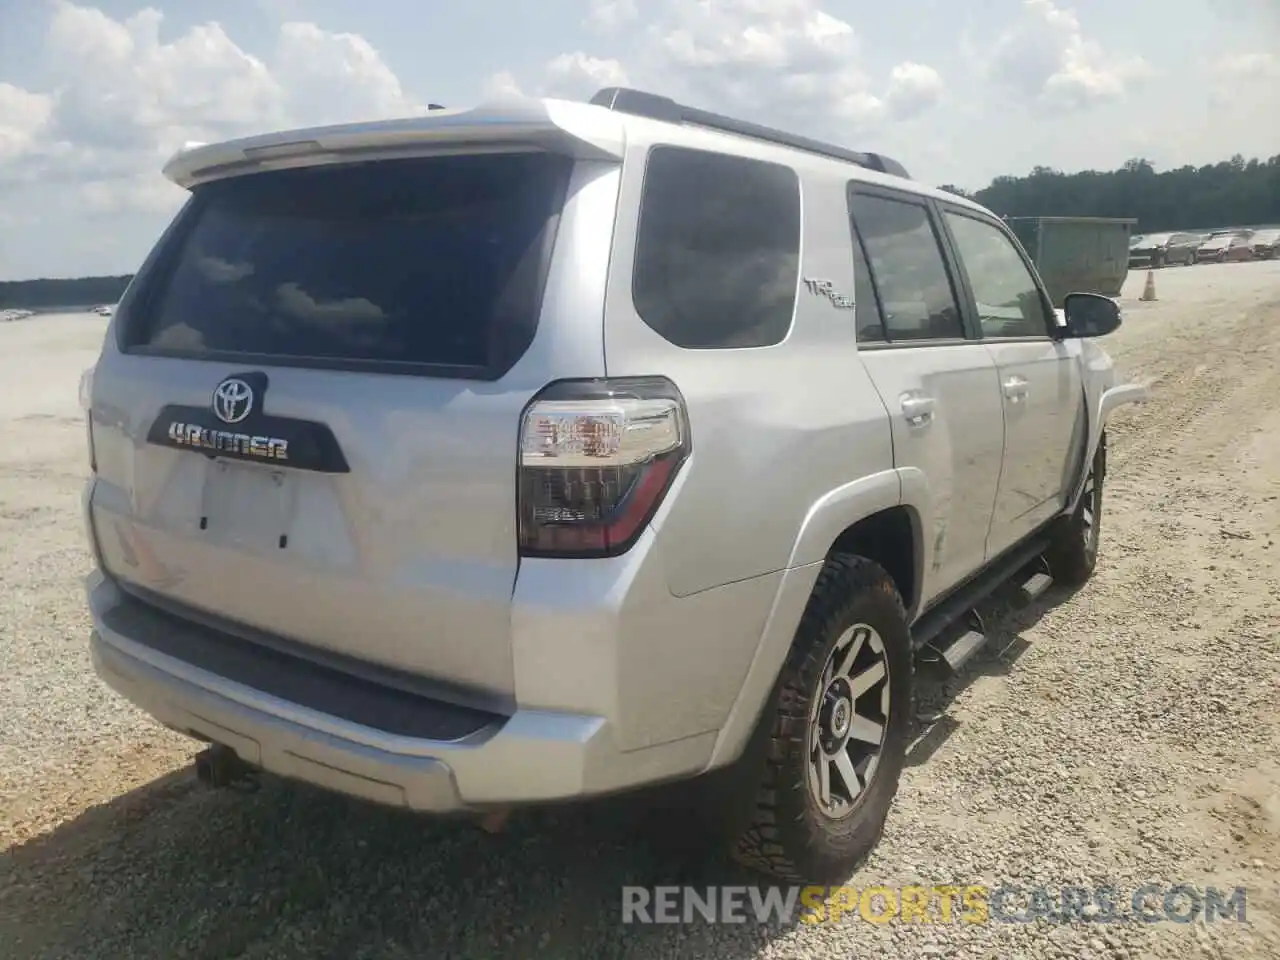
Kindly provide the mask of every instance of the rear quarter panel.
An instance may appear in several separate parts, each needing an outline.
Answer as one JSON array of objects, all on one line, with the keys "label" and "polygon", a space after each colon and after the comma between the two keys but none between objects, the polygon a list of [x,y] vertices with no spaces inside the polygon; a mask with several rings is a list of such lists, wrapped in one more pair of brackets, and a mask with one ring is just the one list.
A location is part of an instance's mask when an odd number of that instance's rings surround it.
[{"label": "rear quarter panel", "polygon": [[[618,223],[606,299],[605,360],[609,376],[664,374],[673,380],[684,394],[689,410],[693,452],[679,484],[656,520],[658,543],[671,592],[680,597],[787,568],[806,518],[815,502],[850,479],[892,469],[893,457],[887,413],[855,350],[853,310],[837,308],[828,298],[808,293],[800,278],[829,279],[837,291],[852,297],[853,285],[850,232],[845,205],[845,175],[801,172],[802,246],[794,323],[786,340],[774,347],[693,351],[672,345],[649,328],[637,314],[630,295],[637,219],[648,142],[631,143],[624,167],[619,209],[628,212]],[[794,167],[790,155],[752,144],[740,152]]]}]

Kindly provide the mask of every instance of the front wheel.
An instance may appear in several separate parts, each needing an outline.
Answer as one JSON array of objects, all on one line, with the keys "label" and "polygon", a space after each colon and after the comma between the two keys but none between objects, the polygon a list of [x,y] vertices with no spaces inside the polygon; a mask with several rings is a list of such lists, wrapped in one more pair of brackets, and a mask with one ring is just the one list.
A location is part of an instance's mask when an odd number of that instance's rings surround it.
[{"label": "front wheel", "polygon": [[877,843],[896,791],[908,744],[913,692],[913,663],[909,629],[901,597],[888,573],[872,561],[852,555],[829,558],[814,589],[774,692],[765,766],[755,790],[755,805],[749,824],[732,845],[737,861],[783,881],[828,883],[846,880]]},{"label": "front wheel", "polygon": [[1085,479],[1085,484],[1076,510],[1061,523],[1046,554],[1054,579],[1065,585],[1079,587],[1091,577],[1096,567],[1101,522],[1103,484],[1106,466],[1106,437],[1103,433]]}]

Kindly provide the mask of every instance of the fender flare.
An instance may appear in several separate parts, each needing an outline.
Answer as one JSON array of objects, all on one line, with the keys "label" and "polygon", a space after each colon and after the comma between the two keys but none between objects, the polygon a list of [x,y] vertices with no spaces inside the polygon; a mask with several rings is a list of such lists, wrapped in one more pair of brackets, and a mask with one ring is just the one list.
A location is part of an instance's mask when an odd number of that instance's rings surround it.
[{"label": "fender flare", "polygon": [[1146,385],[1133,383],[1110,386],[1103,391],[1095,408],[1091,411],[1087,446],[1067,505],[1066,514],[1074,511],[1082,494],[1089,467],[1097,451],[1100,440],[1110,414],[1119,407],[1131,403],[1146,403],[1150,398],[1150,391]]},{"label": "fender flare", "polygon": [[814,502],[805,517],[780,580],[751,661],[737,695],[717,735],[706,769],[713,769],[732,762],[741,755],[774,688],[782,666],[792,646],[795,632],[831,546],[848,527],[870,516],[901,505],[912,510],[917,584],[928,560],[925,554],[933,545],[922,531],[932,524],[928,480],[922,471],[915,468],[897,468],[868,475],[835,488]]}]

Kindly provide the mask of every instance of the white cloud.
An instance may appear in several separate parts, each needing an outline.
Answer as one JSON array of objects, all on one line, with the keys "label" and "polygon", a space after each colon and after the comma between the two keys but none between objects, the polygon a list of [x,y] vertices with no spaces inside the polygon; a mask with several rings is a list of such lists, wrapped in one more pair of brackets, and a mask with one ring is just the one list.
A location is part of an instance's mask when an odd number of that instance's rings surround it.
[{"label": "white cloud", "polygon": [[[883,82],[873,81],[861,64],[859,38],[852,24],[829,13],[820,0],[667,0],[644,7],[646,22],[639,23],[641,6],[631,0],[592,0],[585,25],[603,36],[627,40],[625,54],[619,59],[579,52],[563,54],[549,61],[528,86],[534,92],[583,97],[604,86],[631,84],[712,109],[758,117],[773,117],[795,128],[829,132],[831,121],[839,121],[850,137],[869,124],[919,115],[936,103],[943,90],[942,79],[933,67],[911,62],[900,63]],[[516,84],[510,73],[491,76],[488,87],[501,90]]]},{"label": "white cloud", "polygon": [[646,30],[646,43],[638,54],[636,70],[682,98],[720,108],[751,113],[791,113],[800,124],[813,124],[819,118],[838,118],[858,123],[881,119],[886,106],[860,65],[858,38],[852,25],[826,12],[817,0],[717,0],[711,3],[670,1],[663,16]]},{"label": "white cloud", "polygon": [[[1280,55],[1266,52],[1243,51],[1222,56],[1206,65],[1209,79],[1210,111],[1218,125],[1229,128],[1256,129],[1264,138],[1269,131],[1271,143],[1275,143],[1276,117],[1280,115]],[[1222,132],[1215,131],[1215,139],[1229,142]]]},{"label": "white cloud", "polygon": [[605,34],[612,34],[639,19],[639,12],[635,0],[590,0],[587,24],[594,31]]},{"label": "white cloud", "polygon": [[598,58],[579,51],[572,53],[562,54],[552,59],[546,66],[547,86],[550,95],[572,98],[587,98],[600,88],[627,85],[629,81],[626,72],[618,60]]},{"label": "white cloud", "polygon": [[350,33],[330,33],[311,23],[290,22],[283,24],[272,70],[284,92],[284,105],[287,116],[306,118],[307,122],[339,122],[344,120],[394,117],[415,114],[421,109],[403,90],[397,76],[363,37]]},{"label": "white cloud", "polygon": [[[922,180],[980,186],[993,176],[1045,164],[1064,169],[1114,166],[1141,152],[1164,165],[1211,162],[1237,150],[1247,156],[1275,154],[1275,117],[1280,106],[1280,56],[1262,41],[1278,23],[1275,0],[1240,0],[1207,17],[1199,0],[1167,0],[1168,18],[1101,45],[1088,16],[1099,0],[1005,0],[1016,16],[1003,31],[987,28],[981,43],[954,43],[969,19],[985,19],[963,5],[911,0],[890,7],[825,0],[591,0],[580,3],[585,39],[566,44],[562,27],[537,17],[515,44],[484,44],[453,57],[411,58],[399,77],[364,35],[323,29],[312,0],[254,0],[252,20],[245,20],[245,4],[218,9],[218,23],[185,17],[178,25],[144,3],[176,5],[177,0],[143,0],[99,10],[92,0],[43,0],[18,6],[17,28],[45,32],[28,76],[10,68],[0,86],[0,217],[25,229],[1,235],[0,268],[12,275],[123,269],[137,261],[183,195],[159,175],[164,160],[185,141],[207,141],[285,127],[420,113],[419,92],[467,101],[467,86],[486,96],[526,93],[582,98],[610,84],[634,86],[704,107],[898,157]],[[468,29],[470,17],[421,5],[395,16],[392,28],[453,32]],[[1177,71],[1178,83],[1143,84],[1153,69],[1138,53]],[[934,47],[916,22],[925,10],[937,12]],[[506,56],[530,57],[538,67],[515,69]],[[369,29],[387,25],[366,4]],[[1140,92],[1143,108],[1136,113],[1126,101]]]},{"label": "white cloud", "polygon": [[1223,57],[1213,65],[1213,72],[1218,79],[1225,82],[1250,81],[1280,81],[1280,55],[1261,52],[1246,52]]},{"label": "white cloud", "polygon": [[498,98],[508,96],[552,97],[577,100],[587,99],[601,88],[613,86],[627,86],[631,81],[619,60],[592,56],[581,51],[557,55],[546,63],[534,83],[526,88],[511,71],[500,71],[487,77],[482,85],[482,94],[486,97]]},{"label": "white cloud", "polygon": [[56,93],[55,126],[59,139],[90,147],[114,149],[144,149],[182,129],[201,131],[205,138],[280,119],[282,90],[264,63],[242,51],[216,23],[197,25],[168,44],[158,40],[163,14],[148,8],[119,23],[100,11],[57,0],[46,43],[46,54],[66,81]]},{"label": "white cloud", "polygon": [[368,42],[356,34],[328,32],[309,22],[283,22],[268,62],[245,51],[215,22],[197,24],[172,39],[161,41],[162,13],[148,7],[121,21],[95,8],[55,0],[43,51],[63,81],[57,89],[40,93],[0,84],[0,162],[0,182],[75,184],[75,193],[66,199],[88,213],[165,212],[176,208],[182,195],[159,174],[164,160],[186,140],[208,141],[288,126],[383,118],[420,112],[423,108],[405,93],[396,76]]},{"label": "white cloud", "polygon": [[1153,71],[1143,58],[1107,51],[1084,34],[1079,19],[1073,10],[1057,6],[1050,0],[1024,0],[1021,18],[1000,34],[984,58],[991,76],[1016,94],[1029,97],[1040,105],[1059,109],[1072,110],[1122,98],[1139,82],[1151,76]]},{"label": "white cloud", "polygon": [[33,93],[7,83],[0,82],[0,162],[14,159],[28,151],[48,124],[53,112],[53,100],[49,96]]},{"label": "white cloud", "polygon": [[525,95],[515,75],[510,71],[505,70],[490,75],[482,84],[481,93],[484,98],[495,98]]},{"label": "white cloud", "polygon": [[933,106],[940,100],[944,92],[944,83],[939,73],[929,66],[912,62],[904,62],[894,67],[890,74],[886,100],[896,117],[904,119],[916,116]]},{"label": "white cloud", "polygon": [[83,183],[79,191],[79,199],[85,212],[96,216],[126,213],[145,213],[164,214],[172,211],[181,204],[184,194],[183,190],[151,172],[141,172],[105,180],[89,180]]}]

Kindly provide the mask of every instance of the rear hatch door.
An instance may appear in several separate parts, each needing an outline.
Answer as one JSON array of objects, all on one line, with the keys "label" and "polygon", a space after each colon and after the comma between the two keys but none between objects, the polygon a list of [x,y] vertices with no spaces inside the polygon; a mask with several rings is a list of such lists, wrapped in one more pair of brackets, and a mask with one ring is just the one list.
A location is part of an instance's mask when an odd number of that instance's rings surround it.
[{"label": "rear hatch door", "polygon": [[[536,391],[557,376],[602,376],[600,300],[565,295],[571,251],[556,253],[556,237],[590,231],[573,221],[576,194],[608,172],[544,150],[487,150],[350,165],[327,164],[239,176],[201,184],[121,304],[93,380],[93,435],[97,477],[90,513],[106,571],[136,591],[259,631],[475,690],[509,696],[513,690],[508,617],[517,568],[516,453],[521,411]],[[604,286],[604,263],[599,277],[573,276],[578,292]],[[538,322],[545,306],[557,313],[555,328]]]}]

